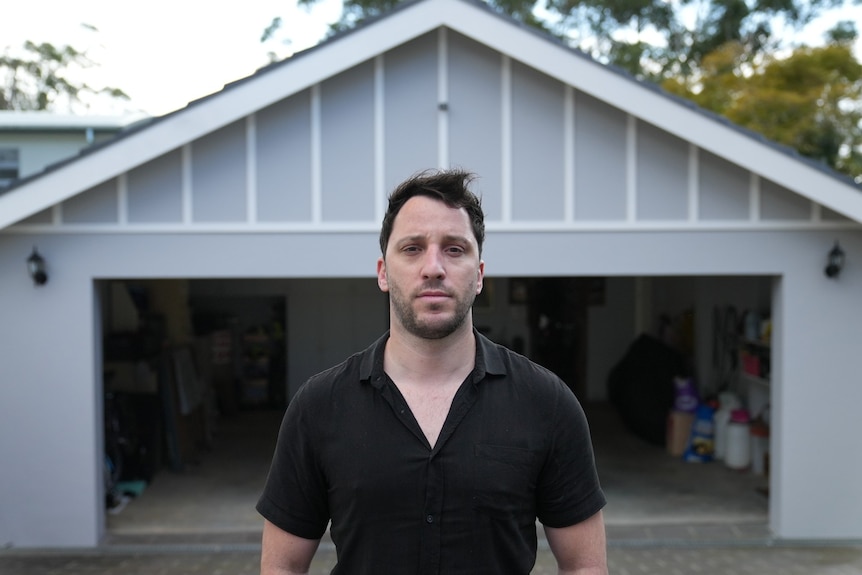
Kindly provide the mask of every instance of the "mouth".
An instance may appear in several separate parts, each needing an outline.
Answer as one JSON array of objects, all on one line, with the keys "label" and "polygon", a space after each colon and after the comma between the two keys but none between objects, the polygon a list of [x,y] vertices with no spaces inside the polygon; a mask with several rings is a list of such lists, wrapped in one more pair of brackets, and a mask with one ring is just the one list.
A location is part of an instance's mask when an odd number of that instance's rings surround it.
[{"label": "mouth", "polygon": [[449,298],[450,296],[447,292],[434,290],[432,291],[424,291],[419,293],[417,297],[424,299],[438,299]]},{"label": "mouth", "polygon": [[417,299],[424,302],[434,304],[443,302],[451,298],[451,296],[448,292],[441,290],[426,290],[418,293]]}]

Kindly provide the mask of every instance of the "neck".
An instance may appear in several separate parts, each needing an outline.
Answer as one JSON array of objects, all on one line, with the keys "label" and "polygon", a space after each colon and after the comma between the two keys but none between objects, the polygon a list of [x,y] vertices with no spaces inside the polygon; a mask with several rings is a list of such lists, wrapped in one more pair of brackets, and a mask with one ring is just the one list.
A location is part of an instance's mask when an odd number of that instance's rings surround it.
[{"label": "neck", "polygon": [[453,376],[463,379],[474,367],[477,342],[472,329],[472,322],[469,316],[460,328],[445,338],[430,340],[415,336],[404,331],[402,326],[392,325],[384,356],[384,370],[395,382],[400,380],[430,385],[435,385],[442,381],[448,381]]}]

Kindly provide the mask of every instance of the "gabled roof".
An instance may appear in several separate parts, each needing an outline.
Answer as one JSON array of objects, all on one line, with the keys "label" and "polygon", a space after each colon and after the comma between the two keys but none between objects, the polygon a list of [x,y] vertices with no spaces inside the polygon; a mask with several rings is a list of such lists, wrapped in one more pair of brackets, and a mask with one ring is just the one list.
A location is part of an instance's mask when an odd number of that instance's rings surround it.
[{"label": "gabled roof", "polygon": [[161,118],[140,124],[107,141],[18,184],[0,196],[0,229],[63,201],[83,191],[153,159],[442,26],[451,29],[642,120],[850,218],[862,223],[862,194],[852,181],[775,144],[648,84],[600,63],[548,36],[496,12],[478,0],[419,0],[401,5],[392,12],[279,63],[265,67],[249,77],[228,85],[221,91]]}]

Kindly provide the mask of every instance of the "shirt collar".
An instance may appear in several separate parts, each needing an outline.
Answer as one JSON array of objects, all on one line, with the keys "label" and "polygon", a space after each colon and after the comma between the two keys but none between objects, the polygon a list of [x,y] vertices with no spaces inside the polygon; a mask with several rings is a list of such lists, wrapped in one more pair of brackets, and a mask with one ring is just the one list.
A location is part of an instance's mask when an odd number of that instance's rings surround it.
[{"label": "shirt collar", "polygon": [[362,354],[359,373],[360,381],[364,382],[368,381],[376,388],[381,388],[385,380],[383,366],[383,357],[385,346],[390,334],[388,330]]},{"label": "shirt collar", "polygon": [[[483,335],[474,326],[473,330],[476,342],[476,351],[475,364],[472,375],[472,382],[477,383],[483,380],[486,375],[505,375],[507,372],[499,346]],[[385,345],[390,335],[388,330],[362,354],[359,373],[361,381],[367,381],[379,389],[385,381],[383,366],[383,361]]]},{"label": "shirt collar", "polygon": [[503,360],[500,346],[490,340],[474,328],[474,333],[477,344],[476,347],[476,358],[474,372],[474,382],[478,382],[487,375],[505,375],[507,371]]}]

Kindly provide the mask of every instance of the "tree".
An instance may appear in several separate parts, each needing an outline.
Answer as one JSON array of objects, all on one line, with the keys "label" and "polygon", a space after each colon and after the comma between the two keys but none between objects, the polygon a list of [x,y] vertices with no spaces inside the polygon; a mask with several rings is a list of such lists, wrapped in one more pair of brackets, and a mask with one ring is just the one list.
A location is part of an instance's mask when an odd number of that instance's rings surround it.
[{"label": "tree", "polygon": [[86,107],[85,98],[92,96],[105,95],[111,98],[128,100],[128,96],[120,89],[109,87],[95,89],[85,82],[74,79],[75,73],[95,65],[85,53],[69,45],[56,46],[48,42],[38,43],[28,41],[17,51],[7,46],[0,58],[0,110],[19,110],[23,111],[69,109],[82,106]]},{"label": "tree", "polygon": [[732,42],[726,44],[705,58],[699,78],[692,80],[671,79],[664,82],[663,87],[671,92],[692,100],[702,107],[722,115],[737,124],[759,133],[776,142],[796,149],[800,154],[819,161],[862,182],[862,65],[854,58],[851,42],[845,40],[814,48],[802,46],[783,59],[775,56],[754,61],[741,44]]},{"label": "tree", "polygon": [[[828,11],[855,0],[484,0],[489,6],[520,21],[558,36],[600,61],[620,67],[639,77],[659,82],[668,77],[688,76],[696,70],[705,56],[730,41],[739,42],[753,53],[770,53],[786,45],[786,31],[799,31]],[[339,32],[394,9],[404,0],[343,0],[343,10],[340,20],[331,26],[333,32]],[[320,0],[298,0],[298,5],[311,6]]]},{"label": "tree", "polygon": [[686,76],[696,70],[704,57],[728,42],[738,42],[754,53],[769,53],[787,45],[787,37],[801,30],[828,11],[844,5],[845,0],[547,0],[547,10],[556,21],[556,25],[571,43],[600,61],[617,66],[640,78],[660,81],[669,77]]}]

